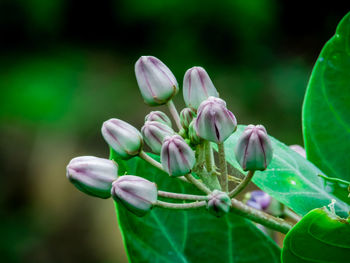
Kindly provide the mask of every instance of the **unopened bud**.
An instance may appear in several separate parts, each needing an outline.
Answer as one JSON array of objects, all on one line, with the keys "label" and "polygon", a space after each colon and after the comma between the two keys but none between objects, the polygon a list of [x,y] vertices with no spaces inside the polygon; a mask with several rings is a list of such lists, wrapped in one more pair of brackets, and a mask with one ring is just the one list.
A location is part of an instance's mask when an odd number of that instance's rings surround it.
[{"label": "unopened bud", "polygon": [[135,65],[135,69],[136,77],[138,84],[140,90],[145,103],[151,106],[161,105],[167,103],[178,91],[178,84],[175,77],[168,67],[162,62],[158,59],[152,56],[141,56]]},{"label": "unopened bud", "polygon": [[271,197],[266,193],[260,190],[256,190],[246,194],[245,199],[247,199],[246,203],[250,206],[255,208],[259,210],[266,210],[269,206],[271,202]]},{"label": "unopened bud", "polygon": [[190,124],[188,130],[188,137],[191,142],[191,143],[195,145],[200,143],[201,139],[197,134],[195,127],[195,118]]},{"label": "unopened bud", "polygon": [[136,128],[124,121],[117,119],[111,119],[104,122],[101,129],[103,137],[108,144],[116,153],[120,158],[124,159],[128,159],[139,154],[142,149],[143,143],[142,136],[140,132]]},{"label": "unopened bud", "polygon": [[192,108],[197,109],[202,102],[211,96],[218,97],[218,93],[205,69],[201,67],[193,67],[186,71],[184,78],[183,87],[183,95],[185,102],[187,106]]},{"label": "unopened bud", "polygon": [[207,206],[207,210],[208,208],[209,212],[218,217],[220,217],[228,213],[232,204],[230,199],[227,193],[218,190],[214,190],[208,197]]},{"label": "unopened bud", "polygon": [[145,122],[150,121],[157,121],[162,123],[170,127],[172,127],[172,123],[168,116],[164,113],[160,111],[151,111],[145,118]]},{"label": "unopened bud", "polygon": [[114,200],[120,203],[131,212],[139,216],[143,216],[152,209],[157,200],[157,188],[156,184],[143,178],[138,176],[129,175],[125,175],[118,178],[112,185],[111,193]]},{"label": "unopened bud", "polygon": [[183,128],[187,130],[189,126],[192,121],[196,116],[196,112],[191,108],[184,108],[180,113],[180,121]]},{"label": "unopened bud", "polygon": [[67,171],[66,175],[70,182],[75,185],[76,188],[85,193],[94,196],[102,198],[108,198],[112,195],[110,193],[113,181],[117,179],[118,175],[118,167],[116,163],[110,160],[91,156],[83,156],[81,157],[77,157],[71,160],[67,167]]},{"label": "unopened bud", "polygon": [[172,128],[168,126],[163,123],[155,121],[147,121],[142,128],[141,131],[143,138],[147,145],[151,148],[154,153],[159,154],[160,154],[164,138],[167,136],[171,136],[175,134],[175,133]]},{"label": "unopened bud", "polygon": [[193,167],[195,163],[195,155],[193,151],[187,143],[184,140],[181,136],[177,135],[173,135],[175,136],[167,137],[164,139],[161,151],[161,162],[164,169],[169,175],[173,177],[182,176],[189,173]]},{"label": "unopened bud", "polygon": [[306,158],[306,154],[305,150],[302,146],[298,145],[290,145],[289,147],[296,152],[305,158]]},{"label": "unopened bud", "polygon": [[252,170],[250,171],[261,170],[265,170],[271,161],[273,154],[273,150],[270,139],[267,134],[266,129],[261,125],[248,125],[243,132],[238,141],[236,146],[235,151],[236,158],[239,163],[244,171]]},{"label": "unopened bud", "polygon": [[199,107],[197,112],[197,116],[195,124],[195,128],[199,137],[209,141],[219,143],[223,142],[236,130],[237,126],[237,122],[235,116],[226,107],[226,103],[221,99],[213,97],[209,97],[207,100],[203,101]]}]

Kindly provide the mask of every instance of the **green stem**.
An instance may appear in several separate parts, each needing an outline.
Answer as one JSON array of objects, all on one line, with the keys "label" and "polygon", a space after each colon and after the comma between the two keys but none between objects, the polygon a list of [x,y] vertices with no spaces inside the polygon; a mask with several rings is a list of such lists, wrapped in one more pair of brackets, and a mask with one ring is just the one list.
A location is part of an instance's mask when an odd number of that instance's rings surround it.
[{"label": "green stem", "polygon": [[167,105],[171,114],[174,119],[177,126],[180,132],[180,130],[184,127],[182,127],[179,115],[174,103],[172,102],[174,101],[170,100],[167,103]]},{"label": "green stem", "polygon": [[190,174],[188,174],[184,176],[186,179],[194,185],[200,190],[207,194],[210,194],[211,192],[209,188],[202,183],[196,179]]},{"label": "green stem", "polygon": [[209,141],[204,141],[203,144],[204,148],[205,158],[206,168],[209,173],[213,170],[213,164],[212,149],[211,145]]},{"label": "green stem", "polygon": [[301,220],[301,217],[292,211],[287,207],[285,205],[284,210],[283,212],[285,216],[287,216],[297,222]]},{"label": "green stem", "polygon": [[223,191],[228,192],[228,182],[227,165],[225,155],[224,143],[218,143],[219,162],[220,168],[220,180]]},{"label": "green stem", "polygon": [[248,173],[240,184],[235,188],[231,191],[229,193],[229,197],[231,198],[236,196],[248,185],[251,180],[253,176],[255,171],[249,171]]},{"label": "green stem", "polygon": [[143,151],[142,150],[139,154],[139,157],[146,161],[157,168],[163,171],[164,171],[163,166],[158,162],[149,156]]},{"label": "green stem", "polygon": [[167,198],[177,199],[188,200],[193,200],[200,201],[207,200],[208,198],[207,196],[197,195],[182,194],[169,192],[159,190],[158,192],[158,196],[164,197]]},{"label": "green stem", "polygon": [[155,202],[155,206],[156,206],[169,209],[195,209],[203,207],[206,205],[206,201],[199,201],[188,203],[170,203],[157,200],[156,204]]},{"label": "green stem", "polygon": [[286,234],[294,226],[280,218],[275,217],[266,213],[251,207],[250,207],[235,199],[232,199],[231,202],[232,202],[232,206],[231,211],[236,214],[251,220],[255,222],[265,226],[269,228],[280,232]]}]

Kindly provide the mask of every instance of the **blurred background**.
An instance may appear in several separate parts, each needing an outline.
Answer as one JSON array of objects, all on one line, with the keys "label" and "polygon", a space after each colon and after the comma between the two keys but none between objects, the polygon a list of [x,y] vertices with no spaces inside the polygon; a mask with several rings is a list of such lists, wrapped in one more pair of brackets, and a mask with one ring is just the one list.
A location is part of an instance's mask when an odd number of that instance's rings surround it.
[{"label": "blurred background", "polygon": [[[143,104],[134,75],[134,64],[140,55],[154,55],[163,61],[173,72],[181,85],[185,70],[198,64],[206,69],[220,93],[241,124],[263,123],[271,134],[287,144],[302,144],[301,121],[301,108],[306,85],[314,63],[324,43],[332,36],[339,21],[350,9],[345,0],[343,4],[308,6],[304,2],[268,0],[223,0],[219,1],[199,0],[147,0],[104,0],[100,1],[64,0],[0,0],[0,249],[1,262],[127,262],[112,202],[89,197],[76,190],[65,177],[65,167],[71,158],[81,155],[108,157],[108,148],[100,134],[101,123],[112,117],[124,119],[140,128],[147,113],[153,109]],[[179,110],[184,106],[181,91],[175,100]]]}]

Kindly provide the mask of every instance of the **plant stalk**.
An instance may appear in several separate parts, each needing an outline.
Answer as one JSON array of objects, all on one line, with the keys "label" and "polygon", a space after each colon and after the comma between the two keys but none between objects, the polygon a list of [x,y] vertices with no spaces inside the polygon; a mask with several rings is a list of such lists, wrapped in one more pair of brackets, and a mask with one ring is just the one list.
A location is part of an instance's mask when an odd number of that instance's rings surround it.
[{"label": "plant stalk", "polygon": [[170,203],[162,201],[157,200],[157,201],[154,206],[158,206],[163,208],[172,209],[178,209],[176,210],[183,209],[195,209],[203,207],[206,205],[206,201],[199,201],[188,203]]},{"label": "plant stalk", "polygon": [[229,197],[231,198],[236,196],[248,185],[251,180],[253,176],[255,171],[248,171],[248,173],[243,180],[238,186],[231,191],[229,193]]},{"label": "plant stalk", "polygon": [[193,200],[200,201],[207,200],[208,198],[207,196],[197,195],[184,194],[176,193],[169,192],[163,191],[158,190],[158,196],[164,197],[167,198],[177,199],[188,200]]},{"label": "plant stalk", "polygon": [[201,182],[195,178],[190,174],[188,174],[184,176],[188,181],[194,185],[200,190],[207,194],[210,194],[211,192],[211,190],[205,185]]},{"label": "plant stalk", "polygon": [[218,143],[219,162],[220,170],[220,180],[222,188],[223,191],[228,192],[228,180],[227,165],[225,155],[224,143],[222,142],[223,143]]},{"label": "plant stalk", "polygon": [[280,218],[275,217],[266,213],[251,207],[250,207],[235,199],[231,199],[232,204],[231,211],[236,214],[251,220],[262,225],[285,234],[290,230],[292,229],[293,225]]},{"label": "plant stalk", "polygon": [[184,127],[182,127],[179,115],[174,103],[172,102],[174,101],[170,100],[167,103],[167,105],[172,116],[180,132],[180,130]]}]

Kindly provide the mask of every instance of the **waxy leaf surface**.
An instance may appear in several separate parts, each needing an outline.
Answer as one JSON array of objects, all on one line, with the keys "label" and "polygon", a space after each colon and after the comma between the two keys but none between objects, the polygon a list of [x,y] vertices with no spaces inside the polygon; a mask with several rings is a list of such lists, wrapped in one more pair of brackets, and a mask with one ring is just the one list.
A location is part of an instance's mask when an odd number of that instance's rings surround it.
[{"label": "waxy leaf surface", "polygon": [[321,52],[313,70],[308,86],[303,107],[303,126],[305,146],[307,158],[320,168],[328,177],[334,177],[350,181],[350,167],[349,163],[350,157],[350,13],[348,13],[339,24],[337,28],[336,33],[326,44]]},{"label": "waxy leaf surface", "polygon": [[286,236],[282,252],[282,263],[306,263],[310,262],[329,263],[341,263],[350,262],[350,225],[349,221],[336,216],[324,208],[322,208],[313,210],[301,219]]},{"label": "waxy leaf surface", "polygon": [[[171,263],[184,262],[210,262],[249,263],[262,262],[271,263],[280,262],[280,250],[273,241],[260,231],[252,222],[231,213],[221,218],[217,218],[212,215],[204,208],[196,210],[172,210],[160,208],[154,208],[150,213],[143,217],[138,217],[126,210],[122,205],[116,204],[118,219],[130,262],[150,262],[154,263],[167,262]],[[137,175],[156,182],[159,190],[163,190],[181,193],[192,193],[201,194],[190,184],[168,176],[139,158],[134,158],[128,161],[117,161],[120,166],[120,174],[124,174],[126,170],[128,174]]]}]

